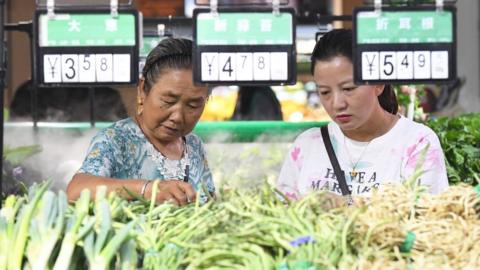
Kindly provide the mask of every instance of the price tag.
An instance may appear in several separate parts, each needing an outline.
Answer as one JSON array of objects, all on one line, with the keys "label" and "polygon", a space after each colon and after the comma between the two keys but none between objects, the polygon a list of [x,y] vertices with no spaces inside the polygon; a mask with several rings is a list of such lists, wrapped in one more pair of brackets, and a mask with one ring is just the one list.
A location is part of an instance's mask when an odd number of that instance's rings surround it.
[{"label": "price tag", "polygon": [[405,51],[403,52],[398,52],[396,56],[397,60],[396,67],[397,65],[397,79],[413,79],[413,66],[414,68],[413,61],[413,52],[409,51]]},{"label": "price tag", "polygon": [[92,54],[80,54],[79,57],[79,81],[82,82],[94,82],[96,81],[96,77],[95,73],[96,69],[96,55]]},{"label": "price tag", "polygon": [[449,59],[447,51],[433,51],[431,54],[432,77],[432,78],[437,79],[447,79],[448,77],[448,70],[449,64],[448,59]]},{"label": "price tag", "polygon": [[253,79],[253,53],[238,53],[236,54],[237,74],[236,79],[239,81],[252,81]]},{"label": "price tag", "polygon": [[362,74],[364,79],[369,80],[378,80],[379,78],[379,53],[377,52],[362,52]]},{"label": "price tag", "polygon": [[388,80],[395,79],[396,77],[396,53],[394,52],[380,52],[380,79]]},{"label": "price tag", "polygon": [[207,81],[215,81],[219,80],[219,64],[218,57],[219,59],[218,53],[202,53],[201,56],[201,60],[202,68],[201,66],[202,76],[202,80]]},{"label": "price tag", "polygon": [[254,53],[253,56],[253,62],[254,64],[253,68],[254,80],[262,80],[266,81],[270,80],[270,53]]},{"label": "price tag", "polygon": [[376,12],[371,8],[357,8],[354,12],[354,82],[361,84],[368,83],[406,83],[410,84],[432,82],[445,82],[456,79],[456,8],[447,6],[441,11],[437,11],[435,7],[405,8],[383,8],[381,12]]},{"label": "price tag", "polygon": [[272,53],[270,54],[271,72],[271,78],[272,80],[276,80],[283,81],[288,79],[288,56],[286,52],[279,52],[277,53]]},{"label": "price tag", "polygon": [[83,86],[90,85],[135,84],[138,79],[138,66],[131,63],[139,63],[139,36],[138,12],[121,8],[117,17],[113,18],[108,10],[83,11],[75,10],[61,10],[65,13],[56,13],[54,18],[50,18],[44,10],[37,10],[35,18],[37,22],[38,42],[36,42],[36,55],[37,59],[34,74],[37,82],[43,87],[56,86],[63,84]]},{"label": "price tag", "polygon": [[78,55],[72,54],[63,54],[65,55],[61,55],[62,63],[62,82],[77,82],[79,78],[78,59]]},{"label": "price tag", "polygon": [[102,82],[109,82],[113,81],[113,59],[112,54],[100,54],[96,55],[96,57],[97,61],[96,62],[96,73],[97,81]]},{"label": "price tag", "polygon": [[116,82],[129,82],[130,80],[130,72],[131,60],[130,62],[131,56],[128,54],[114,54],[113,57],[113,81]]},{"label": "price tag", "polygon": [[43,64],[44,78],[45,82],[50,83],[58,83],[62,81],[61,70],[61,55],[56,54],[54,55],[44,55]]},{"label": "price tag", "polygon": [[427,79],[431,78],[431,67],[430,63],[431,63],[430,57],[431,53],[430,51],[414,51],[413,54],[413,60],[414,58],[413,64],[415,72],[414,73],[414,78],[417,79]]},{"label": "price tag", "polygon": [[227,84],[246,85],[259,85],[294,84],[296,80],[296,67],[294,11],[290,9],[281,9],[280,15],[274,15],[271,9],[262,11],[250,11],[230,9],[222,9],[217,16],[213,16],[208,9],[195,9],[194,14],[194,82],[200,84],[223,85]]},{"label": "price tag", "polygon": [[222,81],[232,81],[236,80],[236,54],[234,53],[219,53],[219,67],[221,68],[219,72],[219,80]]}]

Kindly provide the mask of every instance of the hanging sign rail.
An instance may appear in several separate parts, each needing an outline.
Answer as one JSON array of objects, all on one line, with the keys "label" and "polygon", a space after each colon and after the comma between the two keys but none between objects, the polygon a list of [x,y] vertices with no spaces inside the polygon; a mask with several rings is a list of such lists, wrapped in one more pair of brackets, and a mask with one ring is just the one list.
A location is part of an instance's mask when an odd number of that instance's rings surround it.
[{"label": "hanging sign rail", "polygon": [[216,84],[257,85],[294,84],[296,80],[296,66],[294,9],[279,9],[279,14],[274,14],[271,9],[257,10],[219,9],[217,15],[212,14],[209,9],[195,9],[194,14],[194,81],[198,84]]},{"label": "hanging sign rail", "polygon": [[456,66],[456,8],[447,6],[440,10],[434,7],[400,8],[384,8],[377,10],[370,8],[357,8],[354,12],[354,78],[357,83],[406,83],[447,82],[455,79],[457,75]]}]

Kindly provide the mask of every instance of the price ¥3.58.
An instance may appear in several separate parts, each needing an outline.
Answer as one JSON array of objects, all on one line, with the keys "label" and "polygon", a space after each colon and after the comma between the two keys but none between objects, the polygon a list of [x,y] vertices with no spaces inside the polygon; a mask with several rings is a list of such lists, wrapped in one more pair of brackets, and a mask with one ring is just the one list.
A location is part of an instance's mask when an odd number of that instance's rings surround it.
[{"label": "price \u00a53.58", "polygon": [[131,60],[129,54],[46,54],[43,58],[43,83],[56,83],[111,82],[129,82],[131,77]]}]

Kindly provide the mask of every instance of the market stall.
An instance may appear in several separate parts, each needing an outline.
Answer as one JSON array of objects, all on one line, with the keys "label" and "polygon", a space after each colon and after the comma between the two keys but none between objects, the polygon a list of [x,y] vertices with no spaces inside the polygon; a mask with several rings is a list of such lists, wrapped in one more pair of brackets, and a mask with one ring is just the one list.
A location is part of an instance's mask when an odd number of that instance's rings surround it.
[{"label": "market stall", "polygon": [[[435,85],[444,92],[460,86],[457,69],[457,10],[453,1],[360,1],[353,12],[337,13],[344,0],[319,4],[314,1],[261,0],[243,1],[184,1],[184,16],[154,16],[156,9],[167,9],[163,4],[149,6],[142,1],[86,1],[74,4],[69,1],[37,0],[31,23],[8,24],[8,31],[28,31],[31,41],[32,69],[31,116],[6,115],[1,134],[4,160],[0,194],[0,269],[381,269],[475,269],[480,268],[480,127],[480,114],[474,113],[451,117],[437,117],[421,106],[428,93],[426,89]],[[409,178],[383,184],[353,198],[351,202],[320,189],[321,181],[312,181],[312,192],[305,196],[280,190],[277,180],[287,157],[301,161],[299,150],[290,148],[298,135],[307,130],[319,130],[333,120],[321,104],[319,86],[311,79],[310,54],[318,38],[343,23],[353,29],[353,77],[356,83],[364,85],[395,84],[401,113],[429,127],[438,137],[444,156],[449,185],[442,193],[432,195],[420,181],[427,148],[414,158],[418,164]],[[113,191],[104,186],[83,190],[74,201],[68,193],[67,185],[82,164],[92,139],[98,131],[108,129],[117,119],[99,122],[97,87],[111,87],[119,91],[123,101],[134,100],[147,57],[160,41],[170,37],[190,37],[193,41],[193,80],[196,85],[209,87],[210,97],[193,131],[205,144],[206,158],[203,165],[209,167],[216,189],[212,194],[202,182],[196,186],[197,198],[188,198],[187,206],[179,206],[171,200],[156,204],[161,189],[159,181],[145,181],[139,190],[124,187]],[[88,90],[88,121],[61,122],[39,116],[38,92],[50,88]],[[4,66],[0,65],[0,88],[3,89]],[[126,105],[129,115],[141,114]],[[279,107],[276,115],[270,113],[270,107]],[[142,17],[142,9],[148,9],[149,17]],[[4,47],[0,45],[1,65]],[[334,149],[342,142],[333,141]],[[3,6],[0,0],[0,20]]]}]

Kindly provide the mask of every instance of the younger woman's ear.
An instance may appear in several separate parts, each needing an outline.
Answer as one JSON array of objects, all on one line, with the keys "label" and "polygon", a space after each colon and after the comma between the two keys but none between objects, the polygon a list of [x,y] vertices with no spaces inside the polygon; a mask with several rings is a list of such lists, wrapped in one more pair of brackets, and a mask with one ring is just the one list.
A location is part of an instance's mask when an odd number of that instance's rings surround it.
[{"label": "younger woman's ear", "polygon": [[380,96],[383,92],[385,88],[385,85],[378,85],[374,86],[375,88],[375,92],[376,96]]}]

